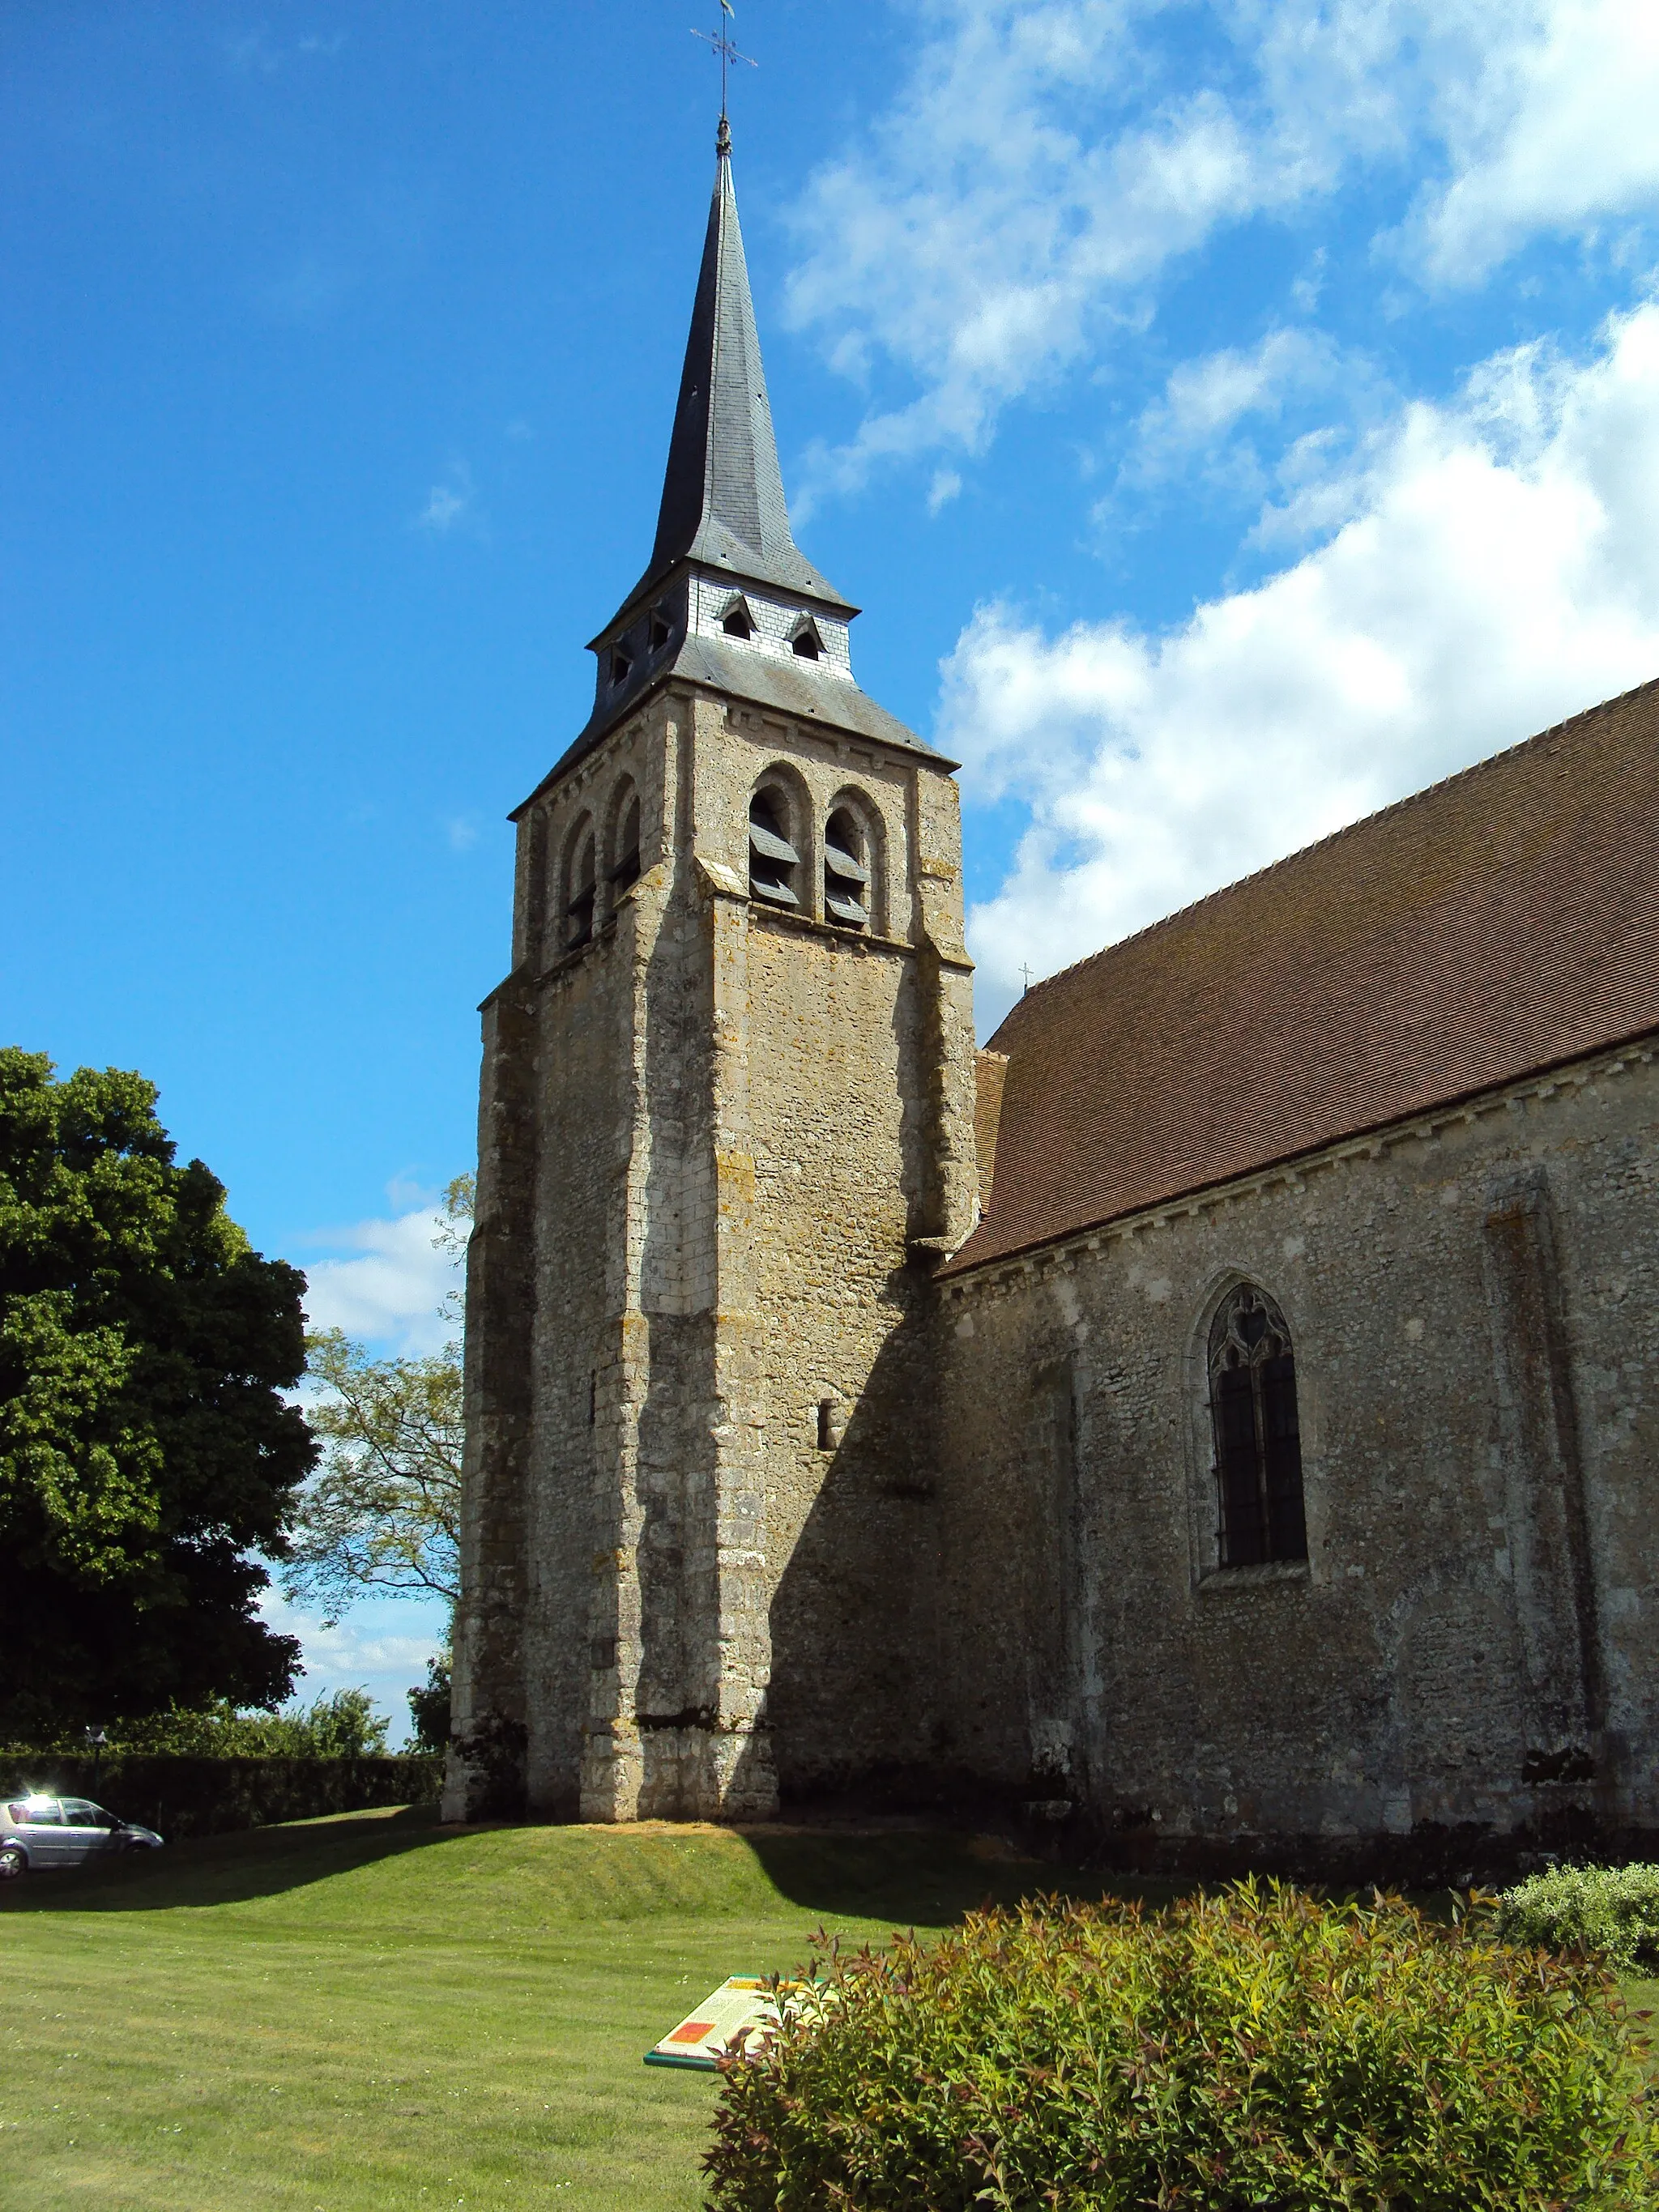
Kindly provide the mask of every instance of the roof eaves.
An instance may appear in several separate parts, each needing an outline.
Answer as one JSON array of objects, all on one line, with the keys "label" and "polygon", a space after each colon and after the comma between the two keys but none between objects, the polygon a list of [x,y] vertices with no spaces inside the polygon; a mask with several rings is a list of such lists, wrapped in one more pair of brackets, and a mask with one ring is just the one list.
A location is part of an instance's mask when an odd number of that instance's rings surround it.
[{"label": "roof eaves", "polygon": [[1496,1097],[1563,1069],[1650,1038],[1659,1040],[1659,1032],[1650,1024],[1576,1048],[1571,1054],[1516,1071],[1498,1081],[1419,1102],[1407,1111],[1381,1121],[1337,1127],[1289,1152],[1268,1156],[1222,1175],[1139,1199],[1099,1217],[1091,1217],[1006,1247],[1000,1246],[979,1257],[965,1257],[984,1222],[937,1272],[935,1280],[957,1278],[1019,1260],[1113,1226],[1124,1220],[1183,1206],[1211,1192],[1295,1166],[1341,1145],[1348,1145],[1466,1106],[1481,1098]]}]

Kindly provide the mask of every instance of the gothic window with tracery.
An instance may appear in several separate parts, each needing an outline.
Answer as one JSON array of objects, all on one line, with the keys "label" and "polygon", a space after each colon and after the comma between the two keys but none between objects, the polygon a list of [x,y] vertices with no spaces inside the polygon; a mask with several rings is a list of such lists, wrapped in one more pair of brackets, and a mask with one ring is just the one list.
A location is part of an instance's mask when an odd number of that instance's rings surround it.
[{"label": "gothic window with tracery", "polygon": [[1208,1376],[1218,1499],[1220,1565],[1230,1567],[1307,1558],[1294,1355],[1290,1333],[1279,1308],[1256,1286],[1242,1283],[1224,1300],[1211,1328],[1208,1349]]}]

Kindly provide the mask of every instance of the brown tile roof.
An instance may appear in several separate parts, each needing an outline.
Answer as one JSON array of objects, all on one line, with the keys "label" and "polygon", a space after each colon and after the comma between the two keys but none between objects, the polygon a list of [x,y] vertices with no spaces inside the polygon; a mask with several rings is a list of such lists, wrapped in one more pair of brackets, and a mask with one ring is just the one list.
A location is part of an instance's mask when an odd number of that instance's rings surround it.
[{"label": "brown tile roof", "polygon": [[1019,1001],[990,1042],[1008,1058],[988,1213],[945,1272],[956,1273],[1659,1029],[1659,681],[1598,707],[1307,848],[1048,980]]}]

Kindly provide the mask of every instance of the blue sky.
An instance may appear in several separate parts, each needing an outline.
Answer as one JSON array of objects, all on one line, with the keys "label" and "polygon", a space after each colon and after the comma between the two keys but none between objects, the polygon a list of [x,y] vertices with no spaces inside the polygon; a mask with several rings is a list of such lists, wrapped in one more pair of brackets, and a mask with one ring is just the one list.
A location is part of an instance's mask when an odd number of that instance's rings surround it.
[{"label": "blue sky", "polygon": [[[872,1],[739,0],[735,169],[787,480],[809,556],[864,608],[854,652],[866,688],[961,758],[982,1029],[1036,975],[1659,668],[1659,15],[1647,0]],[[213,1165],[256,1242],[312,1269],[315,1310],[386,1345],[430,1343],[444,1279],[428,1243],[430,1197],[471,1152],[478,1001],[505,962],[512,850],[505,820],[586,714],[592,635],[647,553],[712,169],[714,65],[688,31],[712,0],[616,0],[604,8],[441,0],[0,2],[1,722],[4,1034],[58,1060],[140,1066],[182,1147]],[[382,1605],[307,1639],[313,1686],[366,1679],[387,1700],[419,1672],[430,1615]]]}]

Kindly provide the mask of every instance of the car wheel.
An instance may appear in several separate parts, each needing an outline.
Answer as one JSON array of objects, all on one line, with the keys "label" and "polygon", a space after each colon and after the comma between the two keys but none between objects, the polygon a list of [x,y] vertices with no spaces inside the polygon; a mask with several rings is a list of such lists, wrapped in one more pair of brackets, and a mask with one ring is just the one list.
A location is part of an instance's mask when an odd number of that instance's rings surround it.
[{"label": "car wheel", "polygon": [[25,1851],[17,1844],[9,1844],[0,1849],[0,1881],[15,1880],[28,1872],[28,1861]]}]

